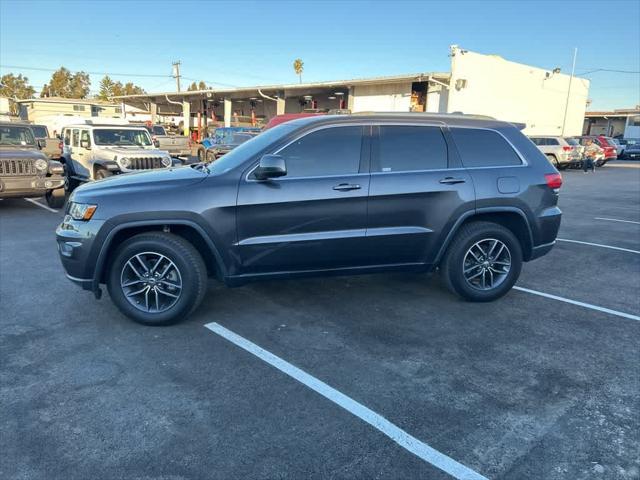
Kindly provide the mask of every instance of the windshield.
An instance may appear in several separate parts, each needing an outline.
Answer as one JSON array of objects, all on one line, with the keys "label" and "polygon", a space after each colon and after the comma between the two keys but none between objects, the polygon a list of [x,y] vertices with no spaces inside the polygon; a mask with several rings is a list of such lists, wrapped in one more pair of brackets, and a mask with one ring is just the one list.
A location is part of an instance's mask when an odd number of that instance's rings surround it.
[{"label": "windshield", "polygon": [[296,127],[289,124],[283,124],[264,132],[245,142],[208,166],[211,174],[222,174],[240,165],[269,146],[295,129]]},{"label": "windshield", "polygon": [[30,128],[26,127],[1,125],[0,128],[0,145],[27,146],[35,146],[35,139]]},{"label": "windshield", "polygon": [[113,146],[148,146],[153,145],[148,133],[145,129],[94,129],[94,141],[96,145]]},{"label": "windshield", "polygon": [[45,126],[32,126],[31,128],[36,138],[48,138],[48,134],[47,129]]},{"label": "windshield", "polygon": [[570,145],[575,146],[579,145],[579,141],[573,138],[565,138],[565,141]]}]

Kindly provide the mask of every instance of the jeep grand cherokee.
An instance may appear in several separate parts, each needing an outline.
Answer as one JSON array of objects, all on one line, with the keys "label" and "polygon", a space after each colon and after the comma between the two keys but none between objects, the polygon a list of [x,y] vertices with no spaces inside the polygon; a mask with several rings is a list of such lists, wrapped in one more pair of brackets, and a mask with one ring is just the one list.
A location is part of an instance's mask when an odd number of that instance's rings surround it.
[{"label": "jeep grand cherokee", "polygon": [[104,283],[114,303],[126,316],[148,325],[167,324],[182,319],[198,306],[205,295],[208,276],[216,277],[231,286],[258,279],[342,273],[349,274],[397,270],[426,271],[438,268],[450,290],[470,301],[493,301],[508,292],[517,280],[523,263],[546,254],[554,244],[562,216],[557,204],[562,178],[541,152],[514,125],[483,117],[407,113],[308,117],[286,123],[262,133],[211,164],[118,176],[79,187],[71,196],[65,218],[56,231],[60,257],[69,278],[99,296]]}]

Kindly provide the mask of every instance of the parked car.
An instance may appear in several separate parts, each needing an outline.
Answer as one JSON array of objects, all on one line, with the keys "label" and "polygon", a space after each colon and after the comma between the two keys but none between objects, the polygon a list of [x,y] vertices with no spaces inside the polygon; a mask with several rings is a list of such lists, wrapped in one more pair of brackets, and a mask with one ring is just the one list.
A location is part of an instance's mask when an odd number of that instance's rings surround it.
[{"label": "parked car", "polygon": [[220,143],[216,143],[206,149],[205,162],[212,162],[218,159],[243,143],[255,137],[256,133],[245,132],[247,133],[237,132],[230,135],[226,135]]},{"label": "parked car", "polygon": [[150,134],[153,142],[156,147],[169,153],[173,157],[190,157],[192,150],[192,142],[190,138],[180,135],[172,135],[168,134],[164,126],[160,125],[152,125],[145,127]]},{"label": "parked car", "polygon": [[640,139],[627,139],[625,146],[624,153],[624,157],[622,157],[626,159],[633,160],[640,159]]},{"label": "parked car", "polygon": [[513,124],[470,116],[405,113],[349,116],[320,116],[295,120],[261,133],[211,164],[113,178],[80,187],[70,196],[68,213],[56,233],[60,256],[69,279],[99,296],[104,283],[114,303],[126,315],[149,326],[174,322],[190,314],[205,296],[208,276],[215,276],[230,286],[258,279],[403,270],[426,271],[438,268],[448,287],[464,299],[481,302],[495,300],[508,292],[517,280],[523,263],[548,253],[554,245],[562,214],[557,205],[562,177],[543,155]]},{"label": "parked car", "polygon": [[622,151],[619,157],[624,159],[627,158],[627,150],[630,146],[639,144],[640,143],[640,139],[637,139],[630,138],[626,139],[618,139],[618,141],[622,147]]},{"label": "parked car", "polygon": [[48,158],[58,160],[61,156],[61,150],[60,139],[56,138],[50,136],[47,126],[43,125],[32,124],[30,126],[37,141],[38,141],[43,145],[41,150]]},{"label": "parked car", "polygon": [[605,165],[608,161],[617,159],[617,151],[615,147],[608,142],[604,136],[578,136],[580,137],[575,137],[583,147],[586,143],[586,139],[590,139],[603,150],[603,158],[596,158],[595,165],[599,167]]},{"label": "parked car", "polygon": [[604,137],[607,142],[616,149],[617,158],[621,158],[622,154],[624,150],[624,146],[622,145],[618,139],[611,137]]},{"label": "parked car", "polygon": [[530,139],[546,156],[553,165],[560,170],[580,164],[582,157],[576,140],[571,138],[567,138],[560,136],[531,136]]},{"label": "parked car", "polygon": [[47,157],[41,150],[45,145],[43,141],[36,140],[30,125],[14,123],[0,123],[0,199],[9,198],[31,198],[44,196],[49,206],[53,208],[61,208],[64,204],[65,200],[63,168],[62,164]]},{"label": "parked car", "polygon": [[62,132],[63,142],[63,151],[62,160],[66,169],[66,177],[65,188],[69,191],[73,191],[80,183],[94,180],[103,179],[117,174],[147,170],[170,168],[174,164],[167,151],[156,149],[147,130],[143,127],[112,125],[79,124],[65,127]]},{"label": "parked car", "polygon": [[207,157],[207,151],[218,145],[231,143],[235,134],[242,133],[257,135],[263,130],[257,127],[219,127],[214,130],[210,136],[203,139],[197,151],[198,160],[202,162],[210,160]]}]

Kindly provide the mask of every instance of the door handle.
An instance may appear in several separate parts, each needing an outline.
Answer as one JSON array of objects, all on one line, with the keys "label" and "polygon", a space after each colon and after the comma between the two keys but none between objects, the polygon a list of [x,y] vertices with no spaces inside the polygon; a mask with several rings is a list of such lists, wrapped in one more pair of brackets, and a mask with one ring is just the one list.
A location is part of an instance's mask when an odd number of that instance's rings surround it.
[{"label": "door handle", "polygon": [[343,183],[333,187],[333,190],[342,191],[356,190],[361,188],[361,186],[357,184],[351,184]]},{"label": "door handle", "polygon": [[439,181],[439,183],[444,184],[453,184],[464,183],[467,181],[466,180],[462,178],[446,177]]}]

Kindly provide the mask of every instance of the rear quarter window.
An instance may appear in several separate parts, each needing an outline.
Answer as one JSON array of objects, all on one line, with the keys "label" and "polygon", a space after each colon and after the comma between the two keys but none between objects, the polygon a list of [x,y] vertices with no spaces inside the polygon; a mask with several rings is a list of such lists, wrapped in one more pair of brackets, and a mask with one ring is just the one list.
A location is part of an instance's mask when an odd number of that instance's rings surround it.
[{"label": "rear quarter window", "polygon": [[462,160],[463,165],[468,168],[506,166],[514,166],[521,165],[522,161],[511,145],[500,134],[495,131],[482,129],[453,127],[451,131],[454,141]]}]

